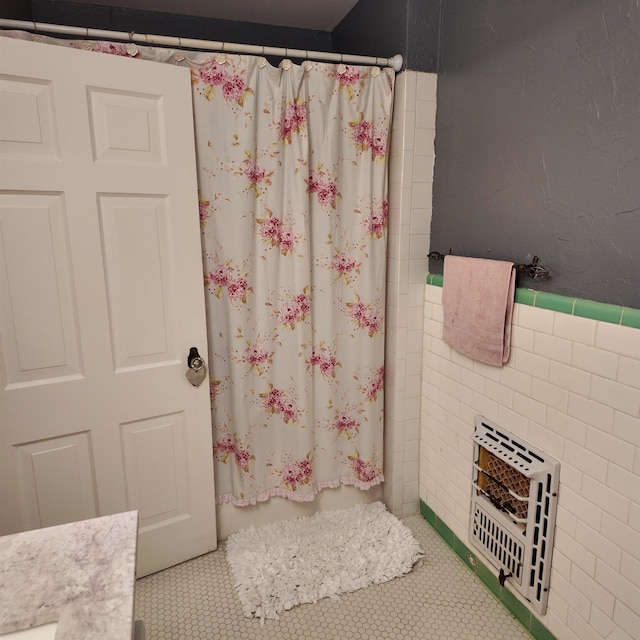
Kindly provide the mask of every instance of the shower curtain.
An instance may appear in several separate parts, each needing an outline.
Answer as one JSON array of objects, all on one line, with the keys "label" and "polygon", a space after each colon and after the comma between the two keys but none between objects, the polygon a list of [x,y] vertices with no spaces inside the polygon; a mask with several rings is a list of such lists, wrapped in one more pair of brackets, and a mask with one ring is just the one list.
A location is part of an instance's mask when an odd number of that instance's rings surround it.
[{"label": "shower curtain", "polygon": [[385,268],[387,217],[387,153],[394,75],[381,69],[307,62],[298,67],[286,59],[275,69],[262,58],[226,55],[208,59],[193,69],[201,216],[209,329],[212,409],[217,500],[243,506],[277,495],[299,501],[311,501],[320,489],[346,484],[368,489],[382,481]]},{"label": "shower curtain", "polygon": [[117,43],[64,40],[15,32],[15,36],[190,67],[192,76],[204,273],[208,326],[210,381],[217,502],[246,506],[277,496],[310,502],[320,490],[345,484],[365,490],[383,482],[384,317],[387,220],[387,156],[395,75],[392,70],[305,61],[301,66],[284,59],[276,68],[260,57],[188,52]]}]

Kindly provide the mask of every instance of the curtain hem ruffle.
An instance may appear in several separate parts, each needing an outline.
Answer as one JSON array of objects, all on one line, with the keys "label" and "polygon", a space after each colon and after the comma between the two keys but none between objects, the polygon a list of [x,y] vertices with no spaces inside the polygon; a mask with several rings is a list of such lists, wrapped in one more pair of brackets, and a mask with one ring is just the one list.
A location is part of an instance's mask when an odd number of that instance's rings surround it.
[{"label": "curtain hem ruffle", "polygon": [[325,489],[332,488],[337,488],[341,485],[353,486],[364,491],[368,490],[384,482],[384,474],[380,474],[370,481],[366,482],[354,477],[341,477],[335,480],[316,483],[313,488],[313,492],[302,494],[297,492],[276,487],[252,497],[246,498],[239,498],[230,493],[216,496],[216,505],[229,504],[240,507],[254,506],[260,502],[264,502],[273,497],[279,497],[288,499],[295,502],[309,502],[313,501],[319,492]]}]

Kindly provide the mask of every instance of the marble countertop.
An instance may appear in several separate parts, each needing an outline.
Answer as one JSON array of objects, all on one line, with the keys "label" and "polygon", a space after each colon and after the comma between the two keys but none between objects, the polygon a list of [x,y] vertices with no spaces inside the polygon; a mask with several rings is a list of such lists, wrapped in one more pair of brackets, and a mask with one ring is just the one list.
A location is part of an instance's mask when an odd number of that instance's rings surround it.
[{"label": "marble countertop", "polygon": [[134,596],[138,515],[137,510],[118,514],[0,537],[0,634],[53,622],[58,622],[56,640],[131,640],[134,620]]}]

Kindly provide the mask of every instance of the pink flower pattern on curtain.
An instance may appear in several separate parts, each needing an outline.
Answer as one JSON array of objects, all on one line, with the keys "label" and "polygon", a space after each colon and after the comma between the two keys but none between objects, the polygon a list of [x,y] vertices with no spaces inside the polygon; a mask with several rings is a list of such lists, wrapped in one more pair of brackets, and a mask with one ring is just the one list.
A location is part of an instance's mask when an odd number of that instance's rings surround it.
[{"label": "pink flower pattern on curtain", "polygon": [[308,502],[322,489],[348,483],[365,490],[383,481],[384,314],[387,219],[387,155],[394,77],[390,70],[307,62],[300,66],[286,62],[276,69],[259,57],[225,55],[192,65],[202,232],[209,333],[209,357],[217,500],[243,506],[277,496]]}]

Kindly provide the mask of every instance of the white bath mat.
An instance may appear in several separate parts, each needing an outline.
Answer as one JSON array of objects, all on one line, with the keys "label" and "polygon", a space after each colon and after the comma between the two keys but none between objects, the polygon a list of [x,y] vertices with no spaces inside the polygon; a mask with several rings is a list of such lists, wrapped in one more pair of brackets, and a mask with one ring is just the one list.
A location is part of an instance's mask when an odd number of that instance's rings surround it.
[{"label": "white bath mat", "polygon": [[312,516],[294,519],[259,527],[249,527],[231,535],[226,542],[227,559],[231,569],[245,616],[265,619],[278,618],[278,613],[303,603],[316,602],[320,599],[358,590],[369,585],[385,582],[409,572],[423,553],[411,530],[390,513],[381,501],[369,504],[363,504],[347,509],[319,512]]}]

